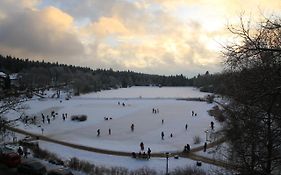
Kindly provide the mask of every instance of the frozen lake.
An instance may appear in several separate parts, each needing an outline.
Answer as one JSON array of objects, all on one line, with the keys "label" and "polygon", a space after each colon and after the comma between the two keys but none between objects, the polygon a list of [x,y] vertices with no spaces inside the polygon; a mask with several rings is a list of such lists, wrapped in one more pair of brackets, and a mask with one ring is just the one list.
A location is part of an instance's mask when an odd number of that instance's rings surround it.
[{"label": "frozen lake", "polygon": [[147,86],[145,87],[141,87],[121,88],[113,90],[104,91],[82,95],[81,97],[88,98],[187,98],[202,97],[208,94],[209,93],[203,93],[198,90],[198,89],[191,87],[160,87],[162,88],[156,87]]},{"label": "frozen lake", "polygon": [[[214,121],[216,131],[221,126],[206,112],[214,105],[203,102],[176,100],[178,98],[188,98],[203,97],[208,94],[200,92],[196,89],[189,87],[131,87],[86,94],[66,100],[54,99],[50,99],[40,100],[34,99],[26,103],[30,108],[24,112],[30,116],[36,116],[37,125],[25,125],[21,123],[19,127],[30,132],[41,134],[41,128],[44,128],[44,135],[59,140],[103,149],[119,151],[134,152],[140,151],[140,142],[144,142],[145,150],[149,147],[154,152],[169,152],[182,151],[184,147],[187,143],[191,145],[191,148],[203,145],[206,137],[205,130],[210,130],[210,122]],[[70,121],[70,116],[84,114],[88,116],[87,121],[81,122]],[[50,124],[46,122],[42,123],[41,115],[51,115],[51,111],[58,113],[55,119],[51,119]],[[56,152],[54,145],[42,142],[42,147]],[[61,156],[71,157],[71,152],[58,151]],[[200,137],[202,143],[198,144],[194,144],[194,136]],[[65,121],[61,118],[63,113],[67,113],[68,117]],[[101,158],[99,163],[93,156],[93,162],[98,164],[105,161]],[[159,110],[156,114],[152,112],[153,108]],[[100,136],[96,136],[98,128],[100,131]],[[134,131],[131,130],[131,124],[134,124]],[[161,132],[165,133],[163,139],[161,137]],[[73,156],[77,155],[77,151],[73,151]],[[196,116],[191,116],[193,110]],[[104,120],[105,116],[110,120]],[[118,161],[113,163],[115,167]],[[150,166],[155,168],[156,164]],[[87,160],[92,160],[89,156]],[[186,123],[189,126],[185,128]],[[124,162],[119,164],[123,166]],[[111,134],[108,133],[110,128]]]}]

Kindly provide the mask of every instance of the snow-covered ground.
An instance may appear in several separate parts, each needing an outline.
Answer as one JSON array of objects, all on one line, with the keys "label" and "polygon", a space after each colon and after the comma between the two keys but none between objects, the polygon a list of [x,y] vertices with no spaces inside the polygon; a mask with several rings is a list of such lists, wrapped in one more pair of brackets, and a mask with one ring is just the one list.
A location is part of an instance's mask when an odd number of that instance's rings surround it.
[{"label": "snow-covered ground", "polygon": [[213,147],[206,150],[206,152],[203,151],[205,150],[202,150],[194,153],[197,155],[203,156],[209,158],[223,161],[227,162],[229,157],[228,158],[229,149],[229,145],[225,142],[221,144]]},{"label": "snow-covered ground", "polygon": [[[163,175],[166,168],[166,158],[153,158],[146,160],[134,159],[130,157],[116,156],[102,154],[79,150],[43,141],[40,141],[39,144],[44,149],[50,150],[54,153],[61,156],[63,160],[70,160],[70,158],[75,157],[79,158],[81,160],[85,160],[91,163],[99,166],[108,167],[125,167],[130,170],[134,170],[139,169],[145,167],[150,168],[162,173]],[[176,168],[182,168],[187,166],[192,167],[199,169],[204,170],[210,174],[216,174],[217,171],[222,171],[223,169],[219,167],[212,165],[204,163],[200,167],[196,166],[196,161],[190,159],[184,158],[175,159],[174,157],[169,157],[169,169],[172,170]]]},{"label": "snow-covered ground", "polygon": [[[215,130],[220,129],[220,124],[216,122],[214,118],[208,115],[207,111],[214,105],[203,102],[176,100],[178,98],[204,97],[208,94],[200,92],[196,89],[189,87],[132,87],[130,88],[123,88],[115,90],[103,91],[96,93],[85,94],[78,97],[74,97],[69,100],[59,99],[49,99],[39,100],[35,98],[25,103],[29,108],[25,110],[25,114],[32,118],[36,116],[37,125],[25,125],[19,122],[17,126],[30,132],[41,134],[44,128],[43,135],[59,140],[99,148],[118,151],[137,152],[140,150],[140,143],[143,142],[146,150],[149,146],[153,152],[169,152],[182,151],[187,142],[191,147],[202,146],[206,138],[205,130],[210,130],[210,123],[212,120],[215,124]],[[130,158],[90,153],[69,148],[45,142],[39,142],[41,146],[62,156],[67,157],[78,157],[100,165],[121,166],[134,169],[146,166],[159,170],[163,170],[165,165],[164,160],[155,158],[148,161],[143,161],[135,160]],[[195,162],[187,159],[172,159],[170,166],[174,168],[180,166],[193,165]],[[70,121],[70,116],[84,114],[88,116],[87,121],[81,122]],[[42,114],[51,118],[50,124],[42,122]],[[200,144],[194,144],[193,138],[198,135],[202,141]],[[51,111],[58,113],[54,120],[51,116]],[[14,117],[19,114],[11,112],[7,117]],[[67,113],[68,117],[64,122],[61,115]],[[159,113],[155,114],[151,112],[153,108],[158,109]],[[164,140],[161,139],[161,132],[165,132]],[[134,124],[134,132],[131,131],[131,124]],[[100,136],[97,136],[97,129],[101,131]],[[198,115],[196,116],[191,115],[192,110]],[[106,116],[110,120],[104,120]],[[188,126],[186,131],[185,127],[186,123]],[[111,135],[109,135],[109,129],[111,129]]]},{"label": "snow-covered ground", "polygon": [[146,87],[141,86],[137,86],[137,87],[126,88],[122,88],[94,93],[83,95],[80,97],[89,98],[186,98],[203,97],[209,93],[203,93],[192,87],[160,87],[162,88],[157,87],[145,86]]}]

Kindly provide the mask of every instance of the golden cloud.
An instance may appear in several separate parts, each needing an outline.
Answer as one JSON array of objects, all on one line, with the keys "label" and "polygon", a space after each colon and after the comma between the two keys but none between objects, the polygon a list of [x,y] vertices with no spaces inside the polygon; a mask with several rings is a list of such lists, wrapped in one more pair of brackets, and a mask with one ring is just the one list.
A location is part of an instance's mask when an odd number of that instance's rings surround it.
[{"label": "golden cloud", "polygon": [[128,29],[127,29],[121,21],[115,16],[111,17],[101,17],[98,21],[91,24],[81,31],[91,34],[93,34],[101,36],[107,36],[112,34],[117,35],[124,35],[129,33]]},{"label": "golden cloud", "polygon": [[47,27],[49,26],[58,30],[59,31],[66,31],[73,30],[73,18],[69,15],[66,13],[65,13],[59,9],[54,7],[48,7],[44,9],[40,12],[40,17],[46,24],[50,24],[45,27]]},{"label": "golden cloud", "polygon": [[[225,30],[227,22],[236,23],[240,13],[244,11],[248,14],[252,13],[255,18],[263,12],[280,12],[281,2],[277,0],[211,0],[162,0],[122,1],[118,2],[109,0],[105,2],[99,1],[93,3],[89,0],[81,1],[77,9],[67,1],[60,1],[62,7],[47,6],[40,10],[37,5],[39,0],[23,0],[19,1],[13,0],[3,0],[0,4],[0,20],[2,29],[0,33],[0,50],[8,50],[15,53],[28,53],[32,55],[57,56],[68,62],[71,55],[81,55],[84,59],[72,63],[89,65],[122,69],[144,70],[157,70],[164,71],[170,69],[183,71],[189,69],[195,70],[206,69],[219,63],[220,42],[224,42],[229,38],[229,34]],[[85,17],[87,22],[79,26],[81,18]],[[13,10],[17,11],[12,15],[8,14]],[[67,8],[63,8],[65,4],[68,4]]]},{"label": "golden cloud", "polygon": [[83,53],[83,46],[79,40],[75,27],[73,23],[73,18],[59,9],[54,7],[48,7],[41,10],[29,8],[18,9],[17,13],[10,12],[12,13],[10,15],[9,10],[5,12],[6,17],[0,21],[1,25],[0,36],[0,50],[2,54],[11,54],[16,56],[34,58],[42,58],[46,57],[50,59],[48,60],[56,61],[52,59],[69,57],[68,59],[73,56]]}]

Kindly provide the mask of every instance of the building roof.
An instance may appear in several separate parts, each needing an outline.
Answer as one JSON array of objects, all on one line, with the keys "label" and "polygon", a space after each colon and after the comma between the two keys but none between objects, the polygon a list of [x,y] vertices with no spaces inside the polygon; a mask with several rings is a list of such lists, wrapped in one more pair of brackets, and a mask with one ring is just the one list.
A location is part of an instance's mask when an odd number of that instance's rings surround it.
[{"label": "building roof", "polygon": [[12,74],[9,75],[10,80],[17,80],[18,78],[18,74],[16,73]]},{"label": "building roof", "polygon": [[0,72],[0,77],[6,77],[7,76],[4,72]]}]

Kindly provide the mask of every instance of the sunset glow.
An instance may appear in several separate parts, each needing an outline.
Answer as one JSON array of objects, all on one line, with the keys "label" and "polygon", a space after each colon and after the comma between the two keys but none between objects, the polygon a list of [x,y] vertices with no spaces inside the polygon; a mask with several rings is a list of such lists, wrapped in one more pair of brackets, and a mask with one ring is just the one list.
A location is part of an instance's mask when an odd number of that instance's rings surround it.
[{"label": "sunset glow", "polygon": [[228,23],[236,25],[241,14],[254,21],[258,21],[264,16],[281,15],[281,0],[250,0],[246,1],[238,0],[137,0],[108,0],[104,1],[94,0],[83,0],[79,1],[71,0],[1,0],[0,5],[0,54],[5,55],[11,55],[16,57],[25,58],[70,64],[94,68],[112,68],[116,70],[130,70],[140,72],[158,74],[183,74],[189,76],[193,76],[208,70],[213,73],[222,70],[221,44],[225,44],[230,35],[225,28]]}]

